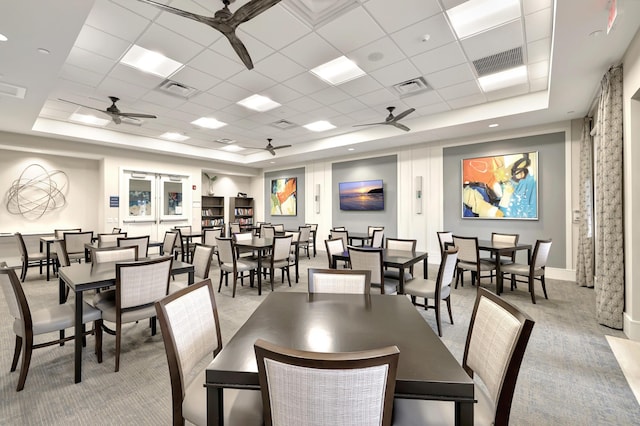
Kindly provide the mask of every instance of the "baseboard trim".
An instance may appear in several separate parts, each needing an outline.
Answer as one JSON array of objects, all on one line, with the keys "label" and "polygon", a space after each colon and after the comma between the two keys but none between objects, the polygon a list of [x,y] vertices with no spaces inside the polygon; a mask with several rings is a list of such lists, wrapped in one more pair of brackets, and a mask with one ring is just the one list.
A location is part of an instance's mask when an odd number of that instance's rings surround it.
[{"label": "baseboard trim", "polygon": [[629,340],[640,341],[640,321],[634,320],[625,312],[623,315],[623,331]]},{"label": "baseboard trim", "polygon": [[576,281],[576,277],[575,270],[557,268],[545,267],[545,277],[552,279],[556,279],[566,281]]}]

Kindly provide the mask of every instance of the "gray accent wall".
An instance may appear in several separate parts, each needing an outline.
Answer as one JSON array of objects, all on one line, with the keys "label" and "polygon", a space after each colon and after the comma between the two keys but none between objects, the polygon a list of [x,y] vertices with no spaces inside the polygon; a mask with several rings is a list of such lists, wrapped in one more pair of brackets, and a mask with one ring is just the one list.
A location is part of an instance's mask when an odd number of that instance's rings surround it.
[{"label": "gray accent wall", "polygon": [[[274,172],[269,172],[264,174],[264,179],[265,187],[264,191],[265,209],[265,221],[274,224],[283,224],[286,230],[296,230],[301,226],[305,224],[305,168],[297,168],[295,169],[281,170]],[[285,178],[290,178],[293,177],[297,178],[297,191],[296,195],[297,201],[297,216],[272,216],[270,212],[271,208],[270,204],[271,184],[272,179]]]},{"label": "gray accent wall", "polygon": [[[548,262],[549,267],[566,268],[566,217],[570,212],[566,212],[565,151],[565,132],[561,132],[447,148],[443,149],[443,220],[444,230],[451,231],[455,234],[466,236],[476,236],[480,239],[490,239],[491,232],[518,233],[520,242],[534,244],[537,239],[551,238],[553,242]],[[528,152],[538,151],[538,220],[517,220],[469,218],[462,219],[462,196],[461,167],[462,159],[468,158]],[[518,262],[526,263],[526,256],[522,252],[518,254]]]},{"label": "gray accent wall", "polygon": [[[396,155],[387,156],[335,163],[332,166],[332,221],[331,226],[345,226],[350,232],[367,232],[368,226],[385,226],[385,237],[397,237],[397,207],[396,203],[397,197],[397,164],[398,160]],[[340,211],[339,192],[339,183],[366,180],[375,180],[382,179],[383,183],[385,208],[381,211]]]}]

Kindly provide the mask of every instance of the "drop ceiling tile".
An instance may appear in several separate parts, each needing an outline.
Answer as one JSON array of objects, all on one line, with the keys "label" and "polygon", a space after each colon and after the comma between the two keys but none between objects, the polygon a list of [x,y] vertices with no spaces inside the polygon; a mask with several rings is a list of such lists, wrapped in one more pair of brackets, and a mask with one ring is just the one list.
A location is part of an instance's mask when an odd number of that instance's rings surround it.
[{"label": "drop ceiling tile", "polygon": [[368,93],[359,97],[358,100],[368,106],[376,106],[382,103],[397,102],[398,96],[394,94],[387,89],[382,89],[372,92]]},{"label": "drop ceiling tile", "polygon": [[158,76],[146,73],[122,64],[119,64],[115,66],[110,74],[111,77],[131,83],[145,88],[152,89],[161,84],[164,79]]},{"label": "drop ceiling tile", "polygon": [[442,10],[437,0],[403,0],[402,2],[385,0],[371,0],[363,5],[387,32],[394,32],[416,22],[442,12]]},{"label": "drop ceiling tile", "polygon": [[[311,32],[311,29],[305,24],[278,4],[248,21],[241,24],[241,29],[273,49],[278,50],[288,45]],[[279,31],[276,29],[286,29],[286,31]]]},{"label": "drop ceiling tile", "polygon": [[549,60],[551,51],[551,38],[544,38],[527,44],[527,63],[531,63],[536,62],[543,60]]},{"label": "drop ceiling tile", "polygon": [[319,65],[327,62],[341,56],[341,52],[315,33],[310,33],[282,49],[281,52],[300,65],[308,69],[312,69]]},{"label": "drop ceiling tile", "polygon": [[335,87],[329,87],[309,95],[311,98],[319,102],[324,105],[328,105],[348,99],[349,97],[346,93]]},{"label": "drop ceiling tile", "polygon": [[318,78],[309,73],[301,73],[301,74],[292,78],[288,81],[283,83],[287,86],[305,95],[309,95],[310,94],[329,87],[329,85]]},{"label": "drop ceiling tile", "polygon": [[336,103],[331,105],[332,108],[339,112],[343,114],[347,114],[353,112],[366,108],[367,107],[356,99],[350,98]]},{"label": "drop ceiling tile", "polygon": [[278,102],[283,104],[283,107],[292,100],[300,98],[302,95],[298,92],[282,84],[278,84],[262,91],[262,94],[274,100],[278,99]]},{"label": "drop ceiling tile", "polygon": [[418,68],[422,75],[430,74],[453,66],[461,64],[466,62],[466,58],[458,42],[454,42],[418,55],[412,58],[413,64]]},{"label": "drop ceiling tile", "polygon": [[421,107],[420,110],[420,114],[425,116],[427,115],[431,115],[451,110],[452,109],[449,105],[444,102],[440,102],[426,106]]},{"label": "drop ceiling tile", "polygon": [[142,99],[147,102],[165,107],[171,108],[172,109],[177,108],[185,102],[184,98],[179,98],[155,91],[151,91],[144,95]]},{"label": "drop ceiling tile", "polygon": [[279,83],[284,81],[307,70],[287,57],[280,53],[276,52],[259,62],[259,68],[257,65],[257,70],[264,75]]},{"label": "drop ceiling tile", "polygon": [[172,59],[182,63],[186,63],[204,50],[203,46],[192,41],[157,24],[153,24],[136,42],[136,44],[145,48],[162,54]]},{"label": "drop ceiling tile", "polygon": [[302,97],[288,103],[287,106],[299,112],[309,112],[317,109],[322,107],[322,104],[308,97]]},{"label": "drop ceiling tile", "polygon": [[512,22],[464,39],[461,42],[463,48],[469,59],[472,61],[514,48],[522,46],[524,42],[522,30],[522,25],[520,19]]},{"label": "drop ceiling tile", "polygon": [[[409,56],[413,56],[419,53],[431,50],[452,42],[457,40],[449,25],[443,13],[441,13],[407,27],[392,34],[391,37],[405,54]],[[428,40],[424,40],[425,35],[429,36]]]},{"label": "drop ceiling tile", "polygon": [[547,90],[548,86],[548,77],[544,77],[546,78],[534,79],[536,80],[530,80],[530,92],[535,92],[545,90]]},{"label": "drop ceiling tile", "polygon": [[[180,109],[185,112],[193,115],[197,117],[208,117],[215,118],[219,120],[215,115],[215,108],[204,104],[202,105],[194,102],[195,98],[192,98],[190,101],[180,106]],[[201,93],[196,97],[207,96],[211,96],[205,93]]]},{"label": "drop ceiling tile", "polygon": [[242,133],[242,129],[247,130],[252,130],[258,127],[262,127],[262,124],[252,120],[246,119],[240,119],[233,123],[234,129],[234,133]]},{"label": "drop ceiling tile", "polygon": [[470,67],[468,64],[462,64],[457,66],[434,73],[426,76],[427,82],[433,87],[438,90],[456,84],[471,80],[474,80],[474,76]]},{"label": "drop ceiling tile", "polygon": [[348,53],[346,56],[355,62],[360,68],[366,72],[370,72],[407,58],[404,54],[393,41],[390,37],[382,37],[372,43]]},{"label": "drop ceiling tile", "polygon": [[75,81],[79,83],[88,85],[93,86],[97,86],[101,82],[104,77],[102,73],[97,73],[84,69],[68,64],[64,64],[60,71],[60,77],[66,79]]},{"label": "drop ceiling tile", "polygon": [[417,109],[421,107],[438,103],[442,102],[442,98],[440,97],[439,93],[434,90],[428,90],[428,91],[405,97],[401,99],[409,106]]},{"label": "drop ceiling tile", "polygon": [[527,15],[546,8],[553,8],[553,0],[523,0],[523,10],[525,15]]},{"label": "drop ceiling tile", "polygon": [[468,0],[441,0],[442,2],[443,8],[446,10],[448,10],[463,3]]},{"label": "drop ceiling tile", "polygon": [[519,96],[529,93],[529,86],[528,82],[523,84],[517,85],[494,91],[488,92],[485,94],[488,100],[491,101],[508,98],[512,97]]},{"label": "drop ceiling tile", "polygon": [[75,44],[75,46],[88,51],[93,51],[97,54],[113,60],[119,60],[131,45],[131,43],[107,33],[87,25],[84,25],[77,38]]},{"label": "drop ceiling tile", "polygon": [[[197,43],[203,46],[208,46],[217,40],[224,37],[220,32],[203,23],[170,13],[166,12],[161,12],[160,16],[154,22]],[[189,1],[173,1],[170,6],[206,16],[213,16],[213,13],[201,7],[196,3]],[[148,7],[155,9],[151,6]]]},{"label": "drop ceiling tile", "polygon": [[143,96],[149,91],[149,88],[140,86],[109,76],[97,87],[97,90],[107,96],[114,96],[121,97],[126,95],[137,99]]},{"label": "drop ceiling tile", "polygon": [[68,57],[67,56],[66,64],[72,65],[80,68],[98,73],[103,75],[109,71],[117,62],[115,60],[107,58],[90,51],[74,46],[71,50]]},{"label": "drop ceiling tile", "polygon": [[[480,104],[486,102],[486,98],[484,94],[478,94],[465,97],[454,99],[447,102],[450,107],[454,109],[458,109],[472,106]],[[472,119],[469,121],[473,121]]]},{"label": "drop ceiling tile", "polygon": [[403,60],[376,71],[369,74],[381,84],[386,87],[412,79],[421,76],[420,71],[408,60]]},{"label": "drop ceiling tile", "polygon": [[475,80],[471,80],[466,82],[446,87],[438,90],[438,92],[446,102],[447,101],[454,99],[473,95],[482,93],[478,84]]},{"label": "drop ceiling tile", "polygon": [[171,76],[171,80],[178,82],[201,91],[206,91],[220,83],[221,80],[208,74],[187,66],[186,66]]},{"label": "drop ceiling tile", "polygon": [[549,76],[549,61],[541,61],[528,65],[528,76],[529,80],[542,78]]},{"label": "drop ceiling tile", "polygon": [[111,2],[103,0],[98,0],[95,4],[85,22],[86,24],[110,34],[117,34],[119,38],[126,40],[133,43],[147,27],[149,24],[149,20],[134,13],[130,13],[124,8]]},{"label": "drop ceiling tile", "polygon": [[380,27],[363,8],[358,8],[349,11],[321,27],[317,29],[317,33],[342,52],[350,52],[368,44],[386,35]]},{"label": "drop ceiling tile", "polygon": [[209,94],[220,98],[225,99],[233,103],[237,102],[255,93],[245,88],[234,85],[226,81],[225,80],[208,91]]},{"label": "drop ceiling tile", "polygon": [[233,61],[211,50],[205,50],[188,62],[188,65],[201,71],[223,80],[243,70],[245,66],[240,63]]},{"label": "drop ceiling tile", "polygon": [[209,112],[214,111],[225,108],[234,102],[232,102],[219,96],[212,95],[211,93],[200,93],[195,96],[191,98],[188,104],[193,104],[195,108],[206,108]]},{"label": "drop ceiling tile", "polygon": [[525,30],[527,42],[530,42],[545,38],[551,37],[552,31],[552,17],[551,8],[547,8],[525,16]]},{"label": "drop ceiling tile", "polygon": [[237,86],[241,87],[254,93],[259,93],[264,90],[277,84],[277,82],[253,70],[249,70],[245,69],[231,77],[226,81]]},{"label": "drop ceiling tile", "polygon": [[349,95],[356,97],[366,93],[372,92],[372,91],[381,89],[384,87],[369,75],[366,75],[361,77],[347,82],[340,85],[339,88]]}]

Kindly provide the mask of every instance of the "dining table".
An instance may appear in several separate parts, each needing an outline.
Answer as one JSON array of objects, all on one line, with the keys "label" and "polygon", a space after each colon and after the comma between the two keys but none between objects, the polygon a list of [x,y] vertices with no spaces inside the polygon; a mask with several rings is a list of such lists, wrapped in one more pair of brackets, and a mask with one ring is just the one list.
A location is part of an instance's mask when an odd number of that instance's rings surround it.
[{"label": "dining table", "polygon": [[489,240],[478,240],[478,250],[487,251],[492,254],[493,258],[495,259],[496,287],[496,294],[499,295],[503,292],[503,280],[500,271],[501,263],[500,259],[501,255],[509,255],[520,250],[527,250],[527,259],[530,260],[532,253],[532,245],[525,243],[515,243],[496,242]]},{"label": "dining table", "polygon": [[[404,294],[405,270],[408,270],[412,266],[422,261],[423,263],[423,278],[428,280],[428,253],[420,251],[397,250],[382,248],[372,248],[372,250],[382,250],[383,254],[383,266],[388,268],[390,267],[399,269],[398,286],[398,294]],[[342,261],[349,262],[349,251],[345,250],[344,252],[332,255],[333,263],[331,267],[335,269],[338,261]]]},{"label": "dining table", "polygon": [[42,235],[39,240],[39,248],[41,253],[46,253],[46,280],[49,281],[50,277],[50,265],[52,264],[51,253],[51,247],[54,242],[58,240],[54,235]]},{"label": "dining table", "polygon": [[[74,377],[75,383],[81,382],[82,378],[82,309],[83,303],[77,303],[83,300],[83,295],[85,291],[98,289],[115,285],[116,277],[116,263],[127,263],[125,262],[107,262],[99,264],[83,263],[74,263],[69,266],[60,267],[58,272],[59,278],[59,304],[66,303],[66,288],[74,292],[75,296],[74,347]],[[188,273],[188,284],[194,284],[194,265],[173,259],[171,275]],[[156,255],[152,255],[142,260],[159,257]]]},{"label": "dining table", "polygon": [[255,341],[260,338],[278,345],[299,350],[319,352],[347,352],[367,350],[393,345],[399,348],[400,354],[396,378],[395,397],[402,398],[448,401],[455,406],[455,425],[472,425],[474,414],[474,382],[420,314],[406,297],[383,295],[331,294],[312,294],[293,292],[273,292],[266,298],[206,368],[204,385],[207,389],[207,425],[223,425],[223,388],[252,389],[259,391],[260,387],[254,349]]}]

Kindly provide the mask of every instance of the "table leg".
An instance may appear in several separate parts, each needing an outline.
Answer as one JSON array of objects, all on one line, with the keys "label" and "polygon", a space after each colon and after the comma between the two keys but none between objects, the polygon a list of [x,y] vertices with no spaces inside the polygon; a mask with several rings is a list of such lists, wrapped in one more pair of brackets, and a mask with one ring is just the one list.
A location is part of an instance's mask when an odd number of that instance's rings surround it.
[{"label": "table leg", "polygon": [[423,261],[423,277],[424,279],[428,279],[428,258],[425,258]]},{"label": "table leg", "polygon": [[459,401],[455,403],[455,424],[458,426],[469,426],[475,424],[473,419],[474,415],[473,409],[474,407],[473,402],[459,402]]},{"label": "table leg", "polygon": [[258,266],[257,272],[258,288],[258,294],[261,295],[262,283],[262,251],[258,251],[258,260],[257,258]]},{"label": "table leg", "polygon": [[316,257],[316,231],[312,231],[313,235],[313,239],[314,253],[314,257]]},{"label": "table leg", "polygon": [[[49,281],[50,277],[50,273],[51,253],[51,244],[48,242],[46,242],[46,257],[47,261],[46,270],[46,280]],[[40,243],[40,248],[42,252],[42,240]]]},{"label": "table leg", "polygon": [[296,273],[295,282],[298,283],[299,281],[299,246],[297,243],[295,246],[295,275]]},{"label": "table leg", "polygon": [[188,273],[188,284],[190,285],[194,283],[194,272],[193,270],[189,272]]},{"label": "table leg", "polygon": [[207,425],[212,426],[223,426],[224,422],[223,409],[223,389],[216,387],[207,387]]},{"label": "table leg", "polygon": [[496,295],[500,295],[503,291],[503,283],[502,276],[500,270],[501,263],[500,260],[500,252],[496,251],[495,255],[496,267],[495,274],[496,272]]},{"label": "table leg", "polygon": [[75,378],[75,383],[78,383],[82,381],[82,339],[83,335],[82,328],[82,317],[83,305],[82,292],[75,291],[75,319],[74,334],[75,332],[74,341],[74,356]]},{"label": "table leg", "polygon": [[404,274],[405,274],[404,270],[404,266],[400,266],[399,269],[399,273],[398,282],[399,280],[398,287],[398,294],[404,294]]}]

